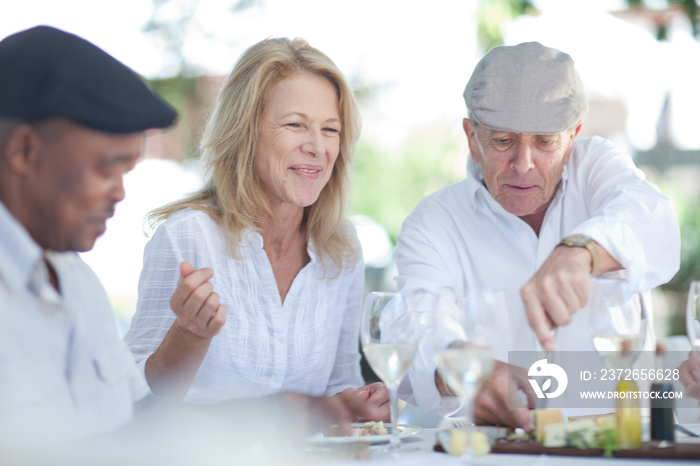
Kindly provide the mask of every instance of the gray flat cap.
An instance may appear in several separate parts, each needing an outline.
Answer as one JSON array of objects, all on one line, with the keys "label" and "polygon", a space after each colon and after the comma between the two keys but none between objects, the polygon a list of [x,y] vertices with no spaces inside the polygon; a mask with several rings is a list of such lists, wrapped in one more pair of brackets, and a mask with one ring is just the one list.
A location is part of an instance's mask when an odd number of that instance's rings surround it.
[{"label": "gray flat cap", "polygon": [[35,121],[53,117],[63,117],[87,127],[109,133],[124,133],[139,132],[152,128],[164,128],[172,125],[176,118],[175,110],[151,91],[143,80],[130,69],[91,43],[75,35],[48,26],[39,26],[12,35],[0,41],[0,115],[25,121]]},{"label": "gray flat cap", "polygon": [[528,42],[513,46],[501,46],[491,49],[476,66],[463,94],[470,117],[483,126],[504,131],[534,134],[554,134],[570,128],[580,121],[589,108],[582,84],[571,57],[557,49],[546,47],[537,42]]}]

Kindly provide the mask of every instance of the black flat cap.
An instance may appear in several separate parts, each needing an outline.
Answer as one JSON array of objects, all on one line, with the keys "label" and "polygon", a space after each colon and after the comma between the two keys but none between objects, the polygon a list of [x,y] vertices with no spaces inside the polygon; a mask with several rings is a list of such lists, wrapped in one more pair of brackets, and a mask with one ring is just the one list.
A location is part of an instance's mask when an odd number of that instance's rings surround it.
[{"label": "black flat cap", "polygon": [[173,124],[177,115],[173,108],[151,91],[143,80],[133,71],[91,43],[75,35],[48,26],[38,26],[9,36],[0,42],[0,116],[27,121],[35,121],[52,117],[61,117],[90,128],[109,133],[127,133],[138,132],[153,128],[164,128]]}]

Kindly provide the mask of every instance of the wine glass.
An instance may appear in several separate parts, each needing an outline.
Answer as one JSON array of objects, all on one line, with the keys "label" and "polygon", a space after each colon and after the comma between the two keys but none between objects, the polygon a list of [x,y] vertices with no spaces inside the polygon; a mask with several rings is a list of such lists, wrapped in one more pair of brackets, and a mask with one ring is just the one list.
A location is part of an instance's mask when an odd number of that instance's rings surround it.
[{"label": "wine glass", "polygon": [[590,323],[591,336],[594,347],[607,367],[613,369],[628,368],[633,365],[646,343],[648,321],[643,299],[640,294],[632,293],[626,280],[615,278],[597,278],[592,280],[589,299]]},{"label": "wine glass", "polygon": [[417,351],[417,331],[415,314],[408,295],[400,292],[370,292],[365,299],[360,335],[363,352],[369,364],[375,373],[387,387],[390,397],[391,437],[387,451],[395,453],[399,450],[401,441],[398,435],[397,423],[398,411],[398,388],[413,361]]},{"label": "wine glass", "polygon": [[[493,366],[493,347],[494,335],[493,314],[496,295],[488,293],[469,293],[466,298],[458,301],[446,294],[423,291],[420,298],[415,298],[417,308],[421,311],[429,308],[432,322],[431,336],[433,345],[433,355],[438,374],[448,391],[456,397],[458,405],[447,412],[446,418],[452,417],[453,426],[459,426],[469,437],[462,458],[469,459],[475,456],[472,450],[473,436],[481,435],[473,426],[473,401],[486,377],[491,373]],[[444,399],[446,407],[449,401]]]},{"label": "wine glass", "polygon": [[[631,369],[645,345],[648,328],[648,321],[643,299],[640,294],[631,293],[628,283],[621,279],[607,279],[597,278],[592,280],[590,298],[590,326],[593,345],[608,369]],[[622,448],[637,448],[641,446],[642,440],[639,399],[635,396],[638,389],[635,381],[622,376],[617,385],[617,393],[627,395],[616,399],[617,443]]]},{"label": "wine glass", "polygon": [[686,326],[687,334],[696,357],[700,357],[700,281],[692,280],[690,284],[687,301],[686,316]]}]

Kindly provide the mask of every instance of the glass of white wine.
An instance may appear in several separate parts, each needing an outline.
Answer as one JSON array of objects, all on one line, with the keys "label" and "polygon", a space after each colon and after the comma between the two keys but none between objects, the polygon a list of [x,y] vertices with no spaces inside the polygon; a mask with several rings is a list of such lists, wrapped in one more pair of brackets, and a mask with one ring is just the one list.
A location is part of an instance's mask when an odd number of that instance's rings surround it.
[{"label": "glass of white wine", "polygon": [[434,357],[438,373],[445,386],[459,400],[459,406],[450,414],[455,416],[454,425],[465,426],[473,423],[473,401],[484,380],[491,372],[493,367],[494,319],[494,301],[497,295],[489,293],[471,293],[464,299],[458,302],[449,296],[425,292],[421,300],[421,306],[429,306],[432,311],[432,334]]},{"label": "glass of white wine", "polygon": [[[632,293],[626,281],[621,279],[605,279],[597,278],[592,281],[589,306],[591,335],[594,347],[607,367],[614,370],[630,370],[645,346],[648,328],[648,320],[643,298],[640,294]],[[637,396],[638,388],[636,382],[627,376],[621,376],[616,389],[620,397],[615,399],[615,407],[617,430],[617,443],[620,448],[628,449],[641,447],[642,442],[642,426],[640,410],[640,402]]]},{"label": "glass of white wine", "polygon": [[401,444],[397,427],[398,407],[398,388],[412,363],[417,351],[417,322],[411,302],[410,296],[399,292],[370,292],[365,299],[360,335],[363,352],[369,364],[375,373],[387,387],[390,395],[391,436],[387,451],[397,453]]},{"label": "glass of white wine", "polygon": [[689,339],[696,356],[696,357],[700,358],[700,281],[692,280],[690,284],[687,301],[686,316],[686,323],[687,335]]},{"label": "glass of white wine", "polygon": [[597,278],[592,281],[589,300],[590,320],[590,328],[593,345],[604,363],[608,368],[615,369],[631,367],[644,347],[647,336],[647,317],[643,299],[640,294],[632,293],[626,280],[615,278]]}]

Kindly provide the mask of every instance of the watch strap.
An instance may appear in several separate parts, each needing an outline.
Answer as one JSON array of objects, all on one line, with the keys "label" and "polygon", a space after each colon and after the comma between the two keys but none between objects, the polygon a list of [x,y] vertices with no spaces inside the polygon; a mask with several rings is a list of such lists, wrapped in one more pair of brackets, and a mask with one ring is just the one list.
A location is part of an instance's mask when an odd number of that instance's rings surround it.
[{"label": "watch strap", "polygon": [[560,241],[559,245],[570,247],[585,247],[590,252],[592,259],[591,276],[596,276],[599,265],[599,257],[595,242],[592,238],[579,234],[575,234],[566,237]]}]

